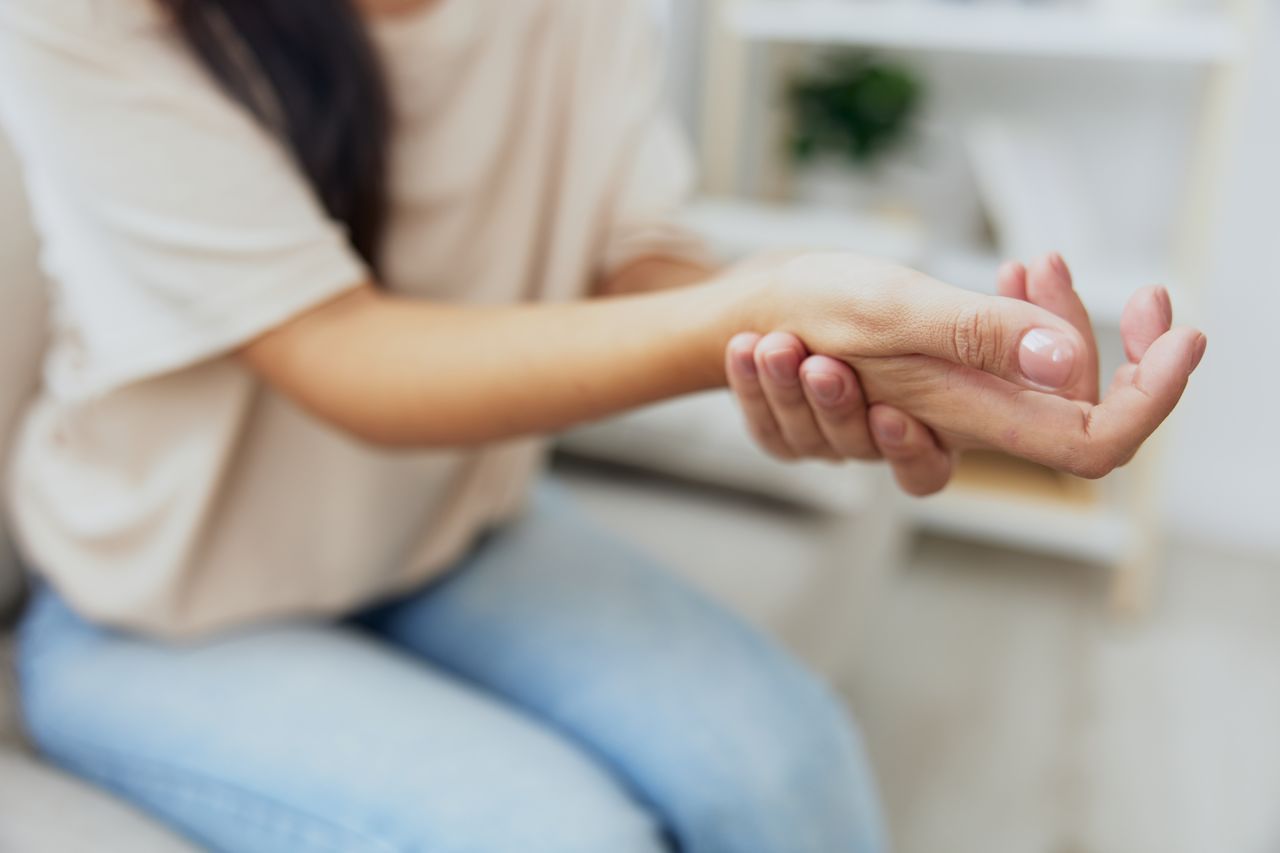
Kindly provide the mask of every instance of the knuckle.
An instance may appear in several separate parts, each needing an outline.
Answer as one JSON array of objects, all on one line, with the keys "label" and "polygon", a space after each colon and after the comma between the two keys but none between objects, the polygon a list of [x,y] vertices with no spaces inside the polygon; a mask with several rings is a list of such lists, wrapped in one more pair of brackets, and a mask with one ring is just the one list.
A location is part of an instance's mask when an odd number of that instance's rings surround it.
[{"label": "knuckle", "polygon": [[948,343],[956,363],[984,368],[995,368],[999,366],[1004,348],[1003,334],[1000,326],[988,311],[980,307],[967,307],[957,312],[947,327]]}]

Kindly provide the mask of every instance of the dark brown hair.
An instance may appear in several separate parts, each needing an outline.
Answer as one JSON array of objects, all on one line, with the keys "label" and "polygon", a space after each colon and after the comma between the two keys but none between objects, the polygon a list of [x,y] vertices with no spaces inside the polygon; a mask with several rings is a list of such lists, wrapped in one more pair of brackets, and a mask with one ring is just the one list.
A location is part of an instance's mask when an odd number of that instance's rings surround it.
[{"label": "dark brown hair", "polygon": [[391,118],[381,66],[353,0],[162,0],[185,41],[227,93],[255,115],[286,144],[329,214],[346,225],[352,245],[375,270],[387,215],[387,167]]}]

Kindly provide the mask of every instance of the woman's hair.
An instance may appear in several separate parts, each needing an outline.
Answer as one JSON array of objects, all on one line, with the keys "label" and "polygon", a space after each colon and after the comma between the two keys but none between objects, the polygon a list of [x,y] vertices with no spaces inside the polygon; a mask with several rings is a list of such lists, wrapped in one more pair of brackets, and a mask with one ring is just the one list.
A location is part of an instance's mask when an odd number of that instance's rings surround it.
[{"label": "woman's hair", "polygon": [[353,0],[160,0],[171,13],[182,37],[222,87],[286,144],[330,215],[346,225],[352,245],[375,270],[387,215],[387,169],[391,117],[385,83],[379,61]]}]

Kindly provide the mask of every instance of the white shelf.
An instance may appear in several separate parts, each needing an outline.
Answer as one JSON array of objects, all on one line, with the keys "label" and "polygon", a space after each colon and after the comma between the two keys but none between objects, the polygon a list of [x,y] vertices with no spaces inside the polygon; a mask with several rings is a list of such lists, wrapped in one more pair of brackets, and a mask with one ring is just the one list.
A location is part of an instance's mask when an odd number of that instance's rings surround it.
[{"label": "white shelf", "polygon": [[682,215],[682,222],[709,242],[716,253],[725,260],[763,251],[817,249],[868,254],[909,265],[918,265],[924,256],[925,246],[922,230],[917,222],[793,205],[778,205],[723,198],[703,198],[690,205]]},{"label": "white shelf", "polygon": [[[1130,296],[1145,285],[1162,284],[1168,289],[1180,323],[1194,314],[1194,307],[1180,290],[1163,277],[1158,265],[1127,262],[1101,263],[1082,258],[1066,257],[1072,268],[1076,289],[1094,321],[1109,326],[1117,326]],[[994,293],[998,271],[1003,259],[995,252],[975,249],[943,251],[923,262],[922,269],[934,277],[953,285],[980,292]]]},{"label": "white shelf", "polygon": [[[911,221],[784,204],[769,204],[722,198],[704,198],[692,203],[682,216],[683,223],[707,240],[716,254],[726,261],[757,252],[787,249],[816,249],[867,254],[922,269],[942,281],[979,292],[994,293],[1001,258],[995,252],[979,250],[949,250],[931,253],[922,227]],[[1075,273],[1077,288],[1096,322],[1117,325],[1130,294],[1147,284],[1170,284],[1153,264],[1092,262],[1068,257]],[[1174,286],[1170,288],[1175,308],[1183,321],[1189,316],[1191,307]]]},{"label": "white shelf", "polygon": [[1229,62],[1239,54],[1241,36],[1226,15],[1211,13],[1110,14],[1082,7],[1058,8],[988,2],[968,3],[915,0],[893,2],[865,0],[739,0],[730,12],[730,26],[739,36],[749,40],[854,45],[882,48],[1016,56],[1036,56],[1090,60],[1106,59],[1200,64]]}]

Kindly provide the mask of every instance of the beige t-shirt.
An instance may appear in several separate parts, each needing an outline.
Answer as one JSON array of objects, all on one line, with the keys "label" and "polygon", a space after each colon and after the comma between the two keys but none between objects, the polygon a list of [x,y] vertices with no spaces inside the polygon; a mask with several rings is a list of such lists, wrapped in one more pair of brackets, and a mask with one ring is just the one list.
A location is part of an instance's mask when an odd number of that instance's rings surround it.
[{"label": "beige t-shirt", "polygon": [[[19,151],[44,248],[43,263],[55,286],[53,332],[42,394],[26,417],[9,480],[14,520],[25,556],[80,612],[100,622],[180,637],[274,616],[341,613],[422,582],[458,558],[481,530],[516,513],[542,454],[540,441],[526,441],[469,452],[390,452],[366,447],[304,413],[263,385],[229,353],[280,322],[368,279],[339,226],[329,221],[283,147],[212,83],[149,0],[6,0],[0,4],[0,114]],[[391,222],[382,283],[395,291],[439,301],[487,303],[582,298],[592,278],[646,255],[697,252],[687,235],[666,224],[691,182],[686,151],[660,106],[659,63],[647,0],[444,0],[420,13],[370,24],[385,65],[395,109]]]}]

